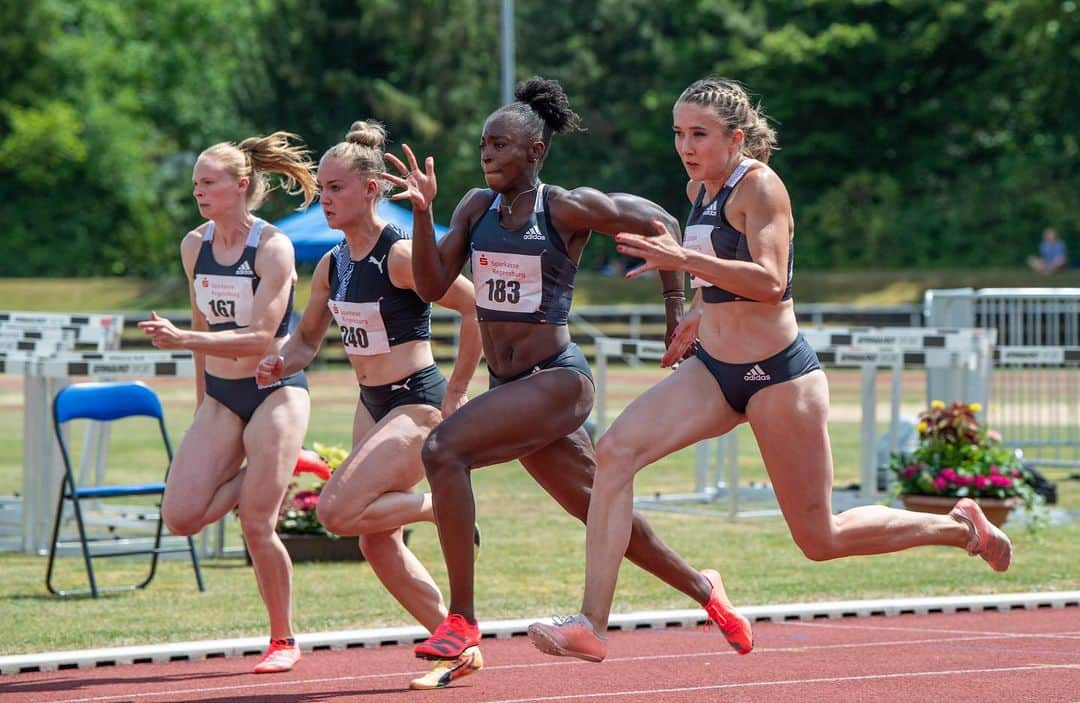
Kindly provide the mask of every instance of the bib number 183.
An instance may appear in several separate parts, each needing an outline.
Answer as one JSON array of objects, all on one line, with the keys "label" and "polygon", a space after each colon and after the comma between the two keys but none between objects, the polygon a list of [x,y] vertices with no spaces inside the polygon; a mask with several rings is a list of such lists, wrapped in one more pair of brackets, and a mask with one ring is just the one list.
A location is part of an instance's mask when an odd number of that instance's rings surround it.
[{"label": "bib number 183", "polygon": [[488,290],[487,294],[488,300],[494,302],[515,304],[520,301],[520,282],[514,280],[492,279],[488,279],[486,283]]}]

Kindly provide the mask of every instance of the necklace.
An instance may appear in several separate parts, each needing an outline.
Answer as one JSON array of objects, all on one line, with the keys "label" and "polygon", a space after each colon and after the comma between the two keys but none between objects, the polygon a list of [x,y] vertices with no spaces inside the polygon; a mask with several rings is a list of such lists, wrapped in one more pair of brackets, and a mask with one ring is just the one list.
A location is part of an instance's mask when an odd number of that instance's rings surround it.
[{"label": "necklace", "polygon": [[[524,195],[537,190],[539,183],[531,188],[520,193],[516,195],[506,207],[507,216],[512,218],[512,208],[518,199]],[[505,197],[503,201],[505,204]]]}]

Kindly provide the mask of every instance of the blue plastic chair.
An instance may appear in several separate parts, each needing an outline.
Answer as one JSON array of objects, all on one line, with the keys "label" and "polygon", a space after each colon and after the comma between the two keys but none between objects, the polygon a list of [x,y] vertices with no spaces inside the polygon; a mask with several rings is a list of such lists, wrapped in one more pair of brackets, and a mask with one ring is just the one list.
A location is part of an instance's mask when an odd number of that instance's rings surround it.
[{"label": "blue plastic chair", "polygon": [[[70,385],[57,393],[53,402],[54,429],[63,460],[65,475],[61,485],[50,549],[46,585],[51,593],[62,596],[90,593],[95,598],[103,591],[144,589],[155,576],[159,554],[189,552],[199,591],[205,591],[194,543],[191,537],[186,537],[187,547],[161,547],[163,527],[159,508],[156,513],[156,529],[153,548],[137,546],[132,549],[119,549],[115,540],[108,540],[113,548],[106,552],[92,553],[91,544],[98,541],[88,539],[81,500],[159,495],[158,507],[166,483],[154,483],[79,487],[76,482],[69,451],[63,430],[65,423],[74,420],[91,420],[110,422],[138,416],[157,418],[167,458],[165,476],[172,459],[172,450],[164,422],[162,406],[156,392],[141,382],[91,382]],[[65,502],[71,502],[89,582],[89,589],[59,590],[53,586],[54,567]],[[136,584],[99,588],[95,579],[93,558],[136,555],[147,554],[151,556],[149,572],[144,580]]]}]

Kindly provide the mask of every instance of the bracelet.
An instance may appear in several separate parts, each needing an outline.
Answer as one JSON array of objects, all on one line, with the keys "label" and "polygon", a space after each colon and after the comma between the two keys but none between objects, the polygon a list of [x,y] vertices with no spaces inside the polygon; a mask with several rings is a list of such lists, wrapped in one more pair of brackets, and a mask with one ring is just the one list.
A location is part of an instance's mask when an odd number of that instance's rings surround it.
[{"label": "bracelet", "polygon": [[685,292],[681,290],[671,290],[669,291],[664,291],[663,294],[664,299],[667,300],[674,299],[685,300]]}]

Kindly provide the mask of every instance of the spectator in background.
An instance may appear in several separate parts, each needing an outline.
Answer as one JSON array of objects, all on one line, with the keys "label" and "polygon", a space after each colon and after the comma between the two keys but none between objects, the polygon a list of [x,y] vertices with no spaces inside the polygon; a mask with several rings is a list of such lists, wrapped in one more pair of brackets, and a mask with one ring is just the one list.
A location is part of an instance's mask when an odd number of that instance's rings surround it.
[{"label": "spectator in background", "polygon": [[1067,256],[1065,243],[1059,238],[1055,228],[1047,227],[1043,232],[1037,256],[1029,256],[1028,265],[1032,270],[1046,274],[1057,272],[1066,266]]}]

